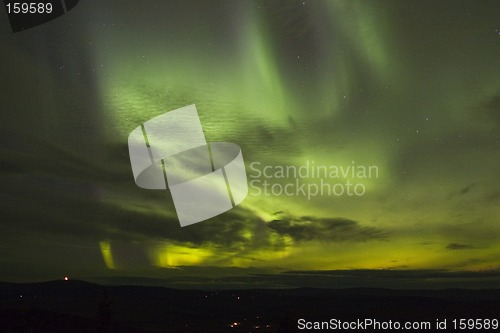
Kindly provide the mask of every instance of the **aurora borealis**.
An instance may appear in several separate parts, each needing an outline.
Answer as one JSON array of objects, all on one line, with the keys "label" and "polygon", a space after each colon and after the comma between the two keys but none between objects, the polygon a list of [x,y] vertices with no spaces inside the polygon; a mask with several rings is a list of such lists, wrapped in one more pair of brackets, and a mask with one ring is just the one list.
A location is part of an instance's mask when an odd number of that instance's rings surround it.
[{"label": "aurora borealis", "polygon": [[[500,286],[500,57],[500,3],[496,1],[263,1],[88,1],[82,1],[69,13],[49,23],[13,35],[4,14],[0,22],[1,55],[0,124],[0,280],[25,282],[60,278],[67,275],[90,280],[150,278],[178,287],[304,286],[312,275],[320,285],[328,285],[328,274],[334,274],[335,283],[361,285],[370,279],[380,285],[395,275],[400,286],[422,286],[460,279],[461,287]],[[266,180],[279,187],[296,181],[297,177],[276,175],[277,168],[310,165],[344,168],[351,166],[376,166],[378,176],[368,177],[339,172],[338,177],[303,177],[299,180],[308,184],[358,182],[365,190],[362,195],[263,195],[249,185],[249,195],[239,207],[207,221],[180,229],[169,191],[146,191],[134,185],[127,148],[127,135],[143,122],[165,112],[196,103],[207,142],[232,141],[241,147],[249,179],[264,179],[263,167],[274,170]],[[345,283],[339,276],[356,276]]]}]

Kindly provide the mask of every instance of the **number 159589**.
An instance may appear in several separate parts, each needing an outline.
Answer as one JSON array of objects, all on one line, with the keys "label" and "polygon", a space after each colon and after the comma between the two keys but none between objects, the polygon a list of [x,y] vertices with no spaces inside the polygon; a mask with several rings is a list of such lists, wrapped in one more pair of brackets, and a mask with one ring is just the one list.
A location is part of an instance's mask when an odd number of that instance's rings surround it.
[{"label": "number 159589", "polygon": [[454,319],[452,321],[454,330],[497,330],[499,327],[499,319]]},{"label": "number 159589", "polygon": [[34,2],[30,3],[24,2],[16,2],[14,3],[10,3],[6,4],[6,7],[8,14],[48,14],[52,13],[53,7],[52,3],[42,3]]}]

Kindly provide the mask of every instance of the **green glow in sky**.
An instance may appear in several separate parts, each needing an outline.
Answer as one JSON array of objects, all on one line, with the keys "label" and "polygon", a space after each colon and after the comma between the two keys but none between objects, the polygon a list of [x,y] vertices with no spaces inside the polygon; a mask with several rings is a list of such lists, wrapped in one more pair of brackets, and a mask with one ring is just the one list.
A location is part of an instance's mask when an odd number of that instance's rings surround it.
[{"label": "green glow in sky", "polygon": [[[0,256],[13,265],[42,262],[36,249],[43,239],[50,239],[47,252],[85,277],[110,274],[149,275],[185,268],[258,269],[275,271],[372,269],[480,271],[500,269],[499,171],[500,163],[500,47],[497,2],[423,4],[418,1],[345,1],[223,1],[212,4],[193,1],[156,1],[150,9],[131,1],[111,1],[82,4],[67,16],[29,34],[5,35],[5,61],[1,66],[9,82],[18,82],[14,88],[3,82],[2,142],[3,182],[2,208],[11,223],[3,225],[5,235],[20,235],[20,243],[32,244],[19,253],[10,236],[4,236],[6,249]],[[377,177],[342,177],[325,179],[327,183],[346,182],[361,183],[365,190],[362,196],[334,195],[255,195],[256,187],[238,208],[205,222],[180,229],[169,191],[145,191],[134,184],[126,148],[128,134],[142,123],[164,112],[196,103],[207,142],[229,141],[241,146],[249,180],[263,180],[250,165],[296,167],[308,164],[343,167],[355,165],[377,167]],[[295,178],[274,176],[266,180],[277,187],[296,182]],[[74,268],[64,253],[71,253],[89,264]],[[319,185],[320,179],[305,176],[300,182]],[[33,98],[22,98],[17,91],[30,91]],[[21,75],[13,75],[10,68],[18,68]]]},{"label": "green glow in sky", "polygon": [[[104,46],[100,58],[110,70],[103,78],[103,95],[110,117],[109,126],[116,126],[118,142],[139,122],[185,104],[196,103],[208,139],[236,142],[242,146],[247,165],[256,161],[263,165],[300,165],[311,162],[321,165],[376,165],[380,171],[380,177],[360,180],[367,191],[362,197],[317,196],[308,200],[303,196],[266,195],[249,196],[242,205],[245,226],[256,217],[264,226],[274,220],[288,221],[287,231],[266,228],[262,234],[271,244],[275,238],[281,248],[268,250],[257,244],[255,237],[244,237],[252,228],[242,228],[234,235],[242,238],[236,251],[230,251],[209,241],[180,253],[168,250],[170,245],[161,248],[154,260],[159,266],[186,265],[223,265],[317,269],[383,268],[485,268],[494,265],[495,240],[466,232],[469,213],[458,216],[452,212],[462,199],[458,193],[470,184],[480,183],[483,191],[495,193],[487,176],[478,169],[492,170],[496,160],[485,155],[489,148],[471,145],[460,133],[472,139],[480,133],[487,136],[479,123],[473,126],[466,115],[471,105],[443,100],[462,91],[455,81],[459,72],[451,70],[460,63],[432,63],[424,60],[432,53],[431,48],[451,33],[443,29],[437,38],[432,31],[399,27],[397,17],[390,17],[390,8],[362,2],[322,2],[280,6],[272,2],[241,5],[240,18],[230,26],[224,40],[210,33],[204,34],[192,26],[183,36],[192,36],[196,42],[188,43],[166,29],[163,34],[154,34],[145,27],[135,27],[140,31],[151,34],[151,39],[134,42],[120,33],[118,43],[127,42],[127,51],[118,55]],[[306,229],[316,223],[321,224],[317,233],[324,233],[323,228],[333,228],[331,239],[291,237],[296,227]],[[470,101],[490,98],[483,87],[499,86],[485,70],[483,76],[491,78],[477,84],[481,94],[469,90]],[[496,229],[497,220],[491,207],[476,216],[485,230]],[[469,166],[463,155],[469,148],[475,151],[484,166]],[[355,221],[348,232],[326,221],[345,218]],[[366,229],[379,231],[362,239],[361,244],[356,235]],[[440,155],[448,149],[455,151],[451,160]],[[271,183],[284,185],[291,180],[274,178]],[[396,6],[392,15],[409,15]],[[431,75],[433,66],[441,73],[438,78]],[[456,54],[469,47],[456,45]],[[452,249],[455,243],[470,251]],[[307,223],[301,220],[308,216],[315,217]],[[201,20],[212,21],[209,13]],[[448,54],[444,49],[435,59]],[[439,85],[441,90],[437,96],[435,90]],[[250,254],[255,260],[245,260]]]}]

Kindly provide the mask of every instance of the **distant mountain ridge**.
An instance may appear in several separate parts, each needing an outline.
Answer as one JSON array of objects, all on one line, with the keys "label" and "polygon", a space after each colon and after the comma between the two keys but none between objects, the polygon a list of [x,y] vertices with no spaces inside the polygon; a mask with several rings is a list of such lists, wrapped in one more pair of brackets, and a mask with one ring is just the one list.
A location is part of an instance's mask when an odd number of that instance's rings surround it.
[{"label": "distant mountain ridge", "polygon": [[0,332],[201,332],[248,332],[256,327],[262,332],[293,332],[299,318],[321,321],[336,318],[343,320],[353,320],[359,318],[373,318],[381,320],[427,320],[433,322],[437,319],[452,318],[497,318],[500,311],[500,290],[492,289],[401,290],[364,288],[346,289],[321,289],[309,288],[287,289],[206,290],[184,290],[143,286],[110,286],[75,280],[62,280],[28,284],[0,283]]}]

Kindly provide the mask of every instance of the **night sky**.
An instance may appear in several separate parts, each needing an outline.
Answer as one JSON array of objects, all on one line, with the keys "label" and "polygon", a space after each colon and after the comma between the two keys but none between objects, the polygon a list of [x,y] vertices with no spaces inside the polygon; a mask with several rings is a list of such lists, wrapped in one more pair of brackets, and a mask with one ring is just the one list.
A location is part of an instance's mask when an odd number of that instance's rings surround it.
[{"label": "night sky", "polygon": [[[108,283],[158,284],[184,288],[331,286],[457,287],[500,287],[500,1],[484,1],[180,1],[82,0],[73,10],[51,22],[13,34],[4,11],[0,16],[0,281],[29,282],[69,277]],[[230,141],[241,146],[249,181],[256,180],[245,200],[236,208],[209,220],[181,229],[169,191],[146,190],[135,186],[126,144],[130,131],[158,114],[196,103],[207,142]],[[362,184],[364,195],[265,195],[263,168],[273,175],[267,180],[277,188],[296,181],[293,177],[279,177],[277,165],[297,167],[313,164],[317,166],[355,167],[376,166],[377,176],[346,175],[322,180],[329,184],[349,182]],[[307,184],[320,184],[321,179],[310,175],[299,180]]]}]

